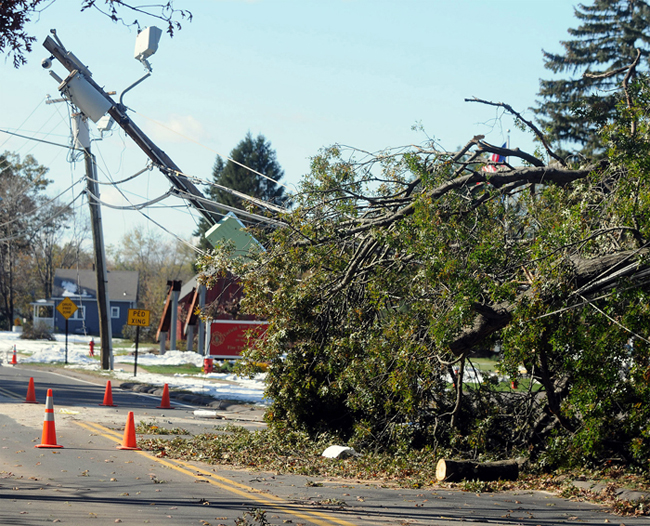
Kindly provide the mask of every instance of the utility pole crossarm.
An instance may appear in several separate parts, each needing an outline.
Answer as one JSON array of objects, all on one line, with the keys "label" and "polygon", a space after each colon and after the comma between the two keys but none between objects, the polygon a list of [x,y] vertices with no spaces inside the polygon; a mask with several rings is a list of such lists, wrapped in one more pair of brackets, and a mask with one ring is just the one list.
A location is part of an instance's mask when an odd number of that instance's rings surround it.
[{"label": "utility pole crossarm", "polygon": [[131,120],[127,115],[125,107],[115,102],[89,75],[88,69],[77,61],[78,59],[69,53],[52,38],[48,36],[42,45],[70,72],[77,71],[84,75],[84,79],[102,96],[106,99],[110,106],[108,113],[150,159],[157,165],[172,184],[178,189],[191,196],[187,198],[194,208],[212,225],[216,224],[223,215],[186,176],[177,174],[183,172],[171,159],[168,155],[151,141]]}]

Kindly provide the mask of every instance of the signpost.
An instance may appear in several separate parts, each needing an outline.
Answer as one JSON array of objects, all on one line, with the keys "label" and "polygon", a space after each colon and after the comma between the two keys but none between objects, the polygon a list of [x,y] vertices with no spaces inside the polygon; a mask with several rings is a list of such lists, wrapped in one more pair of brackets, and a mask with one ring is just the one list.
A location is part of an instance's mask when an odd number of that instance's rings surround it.
[{"label": "signpost", "polygon": [[68,319],[78,310],[78,306],[69,298],[66,298],[58,304],[56,308],[59,313],[65,318],[65,364],[68,365]]},{"label": "signpost", "polygon": [[138,357],[139,335],[140,326],[148,327],[150,323],[150,311],[142,309],[129,309],[128,314],[127,325],[136,326],[135,352],[134,369],[134,376],[137,376],[137,361]]}]

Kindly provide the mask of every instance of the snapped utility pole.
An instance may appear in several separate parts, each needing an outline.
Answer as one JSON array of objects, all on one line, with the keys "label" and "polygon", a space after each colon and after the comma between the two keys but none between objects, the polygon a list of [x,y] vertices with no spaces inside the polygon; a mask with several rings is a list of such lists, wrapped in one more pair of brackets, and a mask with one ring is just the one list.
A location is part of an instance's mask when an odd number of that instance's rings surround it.
[{"label": "snapped utility pole", "polygon": [[[110,316],[110,306],[107,288],[108,284],[95,160],[90,150],[90,143],[87,122],[88,117],[96,123],[104,114],[108,113],[165,175],[182,196],[194,206],[211,225],[216,224],[222,214],[214,204],[205,198],[200,190],[181,172],[180,168],[131,121],[126,112],[127,108],[121,103],[124,93],[134,86],[127,88],[120,99],[120,103],[116,103],[92,78],[90,70],[72,53],[66,50],[56,35],[56,30],[51,30],[53,38],[48,36],[43,45],[52,55],[41,63],[47,70],[52,64],[52,59],[56,58],[70,73],[65,81],[50,71],[51,76],[59,82],[59,89],[65,100],[71,101],[82,113],[76,117],[77,142],[81,130],[82,140],[76,147],[84,151],[87,181],[87,190],[90,208],[95,257],[98,308],[100,329],[102,369],[113,369],[112,336]],[[146,62],[147,50],[142,56],[149,73],[136,84],[143,80],[150,74],[150,68]]]},{"label": "snapped utility pole", "polygon": [[[216,224],[222,214],[220,208],[205,198],[203,194],[182,172],[166,153],[153,143],[140,128],[136,126],[128,116],[124,105],[117,103],[93,80],[87,67],[83,66],[77,58],[52,38],[48,36],[43,45],[71,74],[60,84],[59,89],[63,94],[68,91],[70,99],[83,113],[96,122],[103,114],[108,113],[125,132],[143,151],[163,173],[184,198],[212,225]],[[86,101],[91,109],[87,109],[83,107]],[[94,117],[93,111],[98,112]]]}]

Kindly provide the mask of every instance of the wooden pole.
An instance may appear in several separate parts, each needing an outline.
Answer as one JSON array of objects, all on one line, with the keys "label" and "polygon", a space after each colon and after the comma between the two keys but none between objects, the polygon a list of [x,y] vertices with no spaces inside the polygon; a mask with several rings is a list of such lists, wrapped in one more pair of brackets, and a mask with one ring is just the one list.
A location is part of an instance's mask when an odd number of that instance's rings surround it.
[{"label": "wooden pole", "polygon": [[109,316],[110,306],[107,288],[108,284],[100,204],[94,200],[99,196],[96,172],[95,159],[87,146],[84,150],[88,197],[90,211],[92,234],[94,247],[96,279],[97,283],[97,299],[101,349],[101,367],[105,370],[113,370],[112,338],[112,329]]},{"label": "wooden pole", "polygon": [[68,319],[66,316],[65,321],[65,363],[67,366],[68,362]]},{"label": "wooden pole", "polygon": [[135,349],[134,371],[134,378],[137,374],[137,367],[138,355],[139,339],[139,335],[140,327],[139,324],[136,328]]}]

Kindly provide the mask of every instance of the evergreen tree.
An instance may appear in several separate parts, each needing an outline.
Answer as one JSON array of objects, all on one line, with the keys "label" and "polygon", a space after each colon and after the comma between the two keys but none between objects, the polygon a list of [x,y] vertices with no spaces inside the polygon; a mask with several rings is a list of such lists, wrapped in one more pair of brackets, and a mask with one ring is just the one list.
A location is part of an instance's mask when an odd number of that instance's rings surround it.
[{"label": "evergreen tree", "polygon": [[[220,203],[242,210],[246,208],[246,200],[220,188],[225,187],[259,199],[277,204],[281,204],[286,198],[284,188],[276,183],[285,175],[276,158],[276,153],[267,139],[261,134],[254,138],[249,131],[244,139],[230,152],[229,159],[226,163],[218,154],[213,168],[212,179],[217,186],[210,186],[207,192],[212,199]],[[194,234],[200,236],[200,246],[205,249],[212,248],[202,235],[211,227],[202,217]]]},{"label": "evergreen tree", "polygon": [[650,4],[641,0],[595,0],[592,5],[577,4],[575,15],[581,23],[577,29],[570,28],[568,32],[574,38],[561,42],[565,51],[561,54],[555,54],[544,51],[545,67],[555,73],[570,73],[571,77],[567,79],[541,80],[538,107],[534,110],[540,122],[548,131],[554,140],[581,146],[584,155],[601,154],[600,138],[596,131],[610,119],[614,107],[619,98],[618,91],[627,69],[607,78],[595,78],[587,76],[616,70],[630,65],[636,58],[638,48],[642,54],[636,73],[647,71],[650,52]]}]

